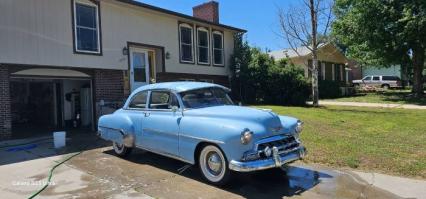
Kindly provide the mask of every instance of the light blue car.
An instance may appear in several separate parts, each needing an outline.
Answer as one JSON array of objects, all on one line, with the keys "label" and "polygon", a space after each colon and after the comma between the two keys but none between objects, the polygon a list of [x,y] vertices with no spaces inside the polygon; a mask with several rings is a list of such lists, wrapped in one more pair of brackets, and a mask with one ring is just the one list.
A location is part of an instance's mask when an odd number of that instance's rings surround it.
[{"label": "light blue car", "polygon": [[135,147],[155,153],[180,160],[194,165],[198,165],[205,179],[212,184],[219,185],[225,184],[230,177],[231,171],[244,172],[277,168],[289,163],[303,158],[307,152],[298,137],[302,129],[302,122],[295,118],[278,115],[268,110],[259,109],[234,105],[228,94],[229,88],[214,84],[197,82],[167,82],[147,85],[139,88],[132,93],[122,108],[112,114],[99,117],[98,132],[102,138],[113,142],[114,151],[120,156],[126,156]]}]

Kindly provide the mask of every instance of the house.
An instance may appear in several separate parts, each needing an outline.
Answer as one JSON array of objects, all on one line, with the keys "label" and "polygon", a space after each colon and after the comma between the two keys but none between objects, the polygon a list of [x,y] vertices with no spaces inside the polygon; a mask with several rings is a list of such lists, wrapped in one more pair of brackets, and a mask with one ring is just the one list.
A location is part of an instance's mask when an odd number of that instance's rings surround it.
[{"label": "house", "polygon": [[38,132],[50,132],[57,129],[78,128],[94,129],[98,117],[105,112],[111,111],[120,106],[132,90],[140,86],[155,82],[190,80],[204,81],[227,85],[229,81],[229,61],[234,48],[233,34],[244,33],[244,30],[219,23],[219,4],[213,0],[193,8],[193,16],[183,14],[131,0],[28,0],[24,1],[1,0],[0,7],[0,139],[26,136],[31,131],[32,136]]},{"label": "house", "polygon": [[[354,62],[348,59],[336,46],[331,43],[326,43],[328,44],[323,44],[318,47],[318,76],[319,80],[329,80],[338,82],[349,83],[352,78],[351,70],[356,70],[354,66]],[[277,60],[287,58],[294,64],[304,67],[306,77],[310,77],[312,73],[307,66],[312,66],[312,53],[308,48],[304,47],[300,47],[295,49],[286,49],[275,51],[270,52],[269,55],[273,57]]]}]

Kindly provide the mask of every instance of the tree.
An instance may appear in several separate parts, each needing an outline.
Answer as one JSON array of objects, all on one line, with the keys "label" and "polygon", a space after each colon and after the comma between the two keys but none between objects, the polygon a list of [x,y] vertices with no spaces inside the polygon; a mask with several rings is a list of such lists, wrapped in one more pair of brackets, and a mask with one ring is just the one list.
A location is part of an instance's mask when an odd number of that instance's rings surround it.
[{"label": "tree", "polygon": [[367,0],[363,1],[351,0],[336,0],[334,11],[336,19],[333,25],[333,34],[342,42],[348,46],[348,55],[364,63],[371,64],[389,65],[393,64],[410,65],[413,67],[414,75],[414,84],[412,92],[417,96],[423,96],[423,77],[422,73],[424,68],[426,49],[426,1],[422,0]]},{"label": "tree", "polygon": [[312,65],[305,63],[305,65],[311,72],[312,91],[313,105],[318,107],[319,103],[318,74],[318,47],[322,44],[329,42],[328,37],[330,26],[332,19],[332,1],[324,0],[303,0],[303,4],[299,7],[291,7],[284,11],[281,7],[278,11],[279,22],[280,22],[281,35],[287,42],[293,51],[300,55],[301,53],[299,47],[304,47],[309,50],[312,57]]},{"label": "tree", "polygon": [[251,57],[250,46],[246,40],[244,40],[244,33],[235,33],[234,36],[234,50],[231,59],[231,68],[230,66],[231,74],[231,89],[233,90],[232,95],[233,93],[233,99],[235,99],[242,102],[246,102],[246,97],[245,93],[246,88],[246,84],[243,82],[247,80],[246,76]]}]

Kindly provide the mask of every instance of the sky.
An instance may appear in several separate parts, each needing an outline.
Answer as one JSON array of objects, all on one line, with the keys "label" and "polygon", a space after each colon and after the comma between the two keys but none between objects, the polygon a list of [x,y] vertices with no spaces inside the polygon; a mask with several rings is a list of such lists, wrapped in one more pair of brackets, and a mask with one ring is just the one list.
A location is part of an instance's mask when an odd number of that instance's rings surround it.
[{"label": "sky", "polygon": [[[285,8],[292,5],[297,5],[298,0],[217,0],[219,3],[219,11],[220,23],[247,30],[246,36],[250,45],[258,47],[264,50],[268,49],[271,50],[277,50],[289,47],[284,40],[277,35],[279,32],[278,7]],[[192,15],[192,7],[208,1],[209,0],[137,0],[144,3],[174,11],[189,15]]]}]

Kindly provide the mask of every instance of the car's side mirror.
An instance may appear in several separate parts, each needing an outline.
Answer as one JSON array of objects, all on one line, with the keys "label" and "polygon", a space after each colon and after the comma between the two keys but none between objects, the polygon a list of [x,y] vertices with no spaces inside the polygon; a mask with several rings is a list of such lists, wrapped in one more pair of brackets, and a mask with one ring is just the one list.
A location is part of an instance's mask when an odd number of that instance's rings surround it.
[{"label": "car's side mirror", "polygon": [[171,107],[172,112],[177,112],[179,108],[180,107],[174,106]]}]

